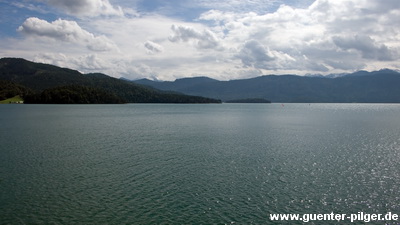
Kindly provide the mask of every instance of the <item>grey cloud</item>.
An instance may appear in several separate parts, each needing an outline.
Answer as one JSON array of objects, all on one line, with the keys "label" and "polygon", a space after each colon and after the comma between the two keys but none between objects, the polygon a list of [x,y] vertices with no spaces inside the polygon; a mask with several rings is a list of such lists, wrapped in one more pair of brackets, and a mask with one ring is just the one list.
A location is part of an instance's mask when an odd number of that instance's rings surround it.
[{"label": "grey cloud", "polygon": [[162,46],[158,44],[151,41],[146,41],[144,44],[145,48],[149,51],[148,52],[152,54],[157,53],[163,52],[163,50],[164,50]]},{"label": "grey cloud", "polygon": [[[245,12],[238,10],[220,10],[225,7],[221,7],[202,13],[199,19],[206,21],[213,26],[212,30],[217,30],[224,33],[222,40],[226,49],[232,50],[232,54],[226,56],[240,61],[246,69],[278,70],[289,70],[327,72],[331,70],[342,71],[352,71],[373,66],[381,66],[400,58],[400,48],[398,36],[399,32],[398,19],[400,15],[398,0],[389,0],[384,2],[380,0],[372,0],[356,2],[352,0],[315,0],[313,4],[308,7],[297,8],[292,5],[282,5],[274,12],[261,14]],[[239,7],[239,1],[230,1],[231,6],[237,3]],[[203,1],[218,5],[213,0]]]},{"label": "grey cloud", "polygon": [[215,34],[209,30],[203,30],[203,32],[198,31],[195,29],[191,27],[183,26],[172,25],[171,29],[172,29],[173,33],[174,34],[169,37],[170,42],[178,42],[180,41],[185,42],[194,41],[197,48],[202,49],[213,49],[218,50],[222,48],[219,40]]},{"label": "grey cloud", "polygon": [[371,37],[363,35],[356,35],[354,36],[347,37],[335,36],[332,38],[333,42],[340,48],[344,50],[348,50],[353,49],[359,51],[362,55],[363,58],[368,59],[376,59],[382,61],[389,61],[394,59],[393,55],[389,48],[385,45],[376,43]]},{"label": "grey cloud", "polygon": [[247,42],[246,42],[241,50],[238,54],[237,56],[242,62],[244,66],[249,67],[268,69],[267,63],[274,60],[274,58],[269,49],[264,47],[261,43],[255,40],[251,40]]},{"label": "grey cloud", "polygon": [[377,14],[386,13],[394,9],[399,8],[399,1],[397,0],[383,0],[385,1],[379,0],[369,0],[368,2],[367,0],[368,7],[369,5],[368,9],[365,9],[364,12],[373,13],[379,13]]}]

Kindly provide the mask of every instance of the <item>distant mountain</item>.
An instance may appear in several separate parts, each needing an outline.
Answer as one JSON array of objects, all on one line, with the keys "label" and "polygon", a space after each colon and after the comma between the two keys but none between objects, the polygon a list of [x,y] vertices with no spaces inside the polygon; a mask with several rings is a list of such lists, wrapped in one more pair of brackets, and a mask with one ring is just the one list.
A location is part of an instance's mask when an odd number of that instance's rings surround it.
[{"label": "distant mountain", "polygon": [[[91,74],[82,74],[78,71],[46,64],[31,62],[23,59],[13,58],[2,58],[0,61],[0,84],[13,90],[8,92],[3,96],[8,96],[14,93],[28,98],[31,103],[117,103],[125,102],[132,103],[218,103],[221,101],[213,99],[195,96],[190,96],[175,92],[158,90],[138,84],[110,77],[104,74],[97,73]],[[58,99],[53,102],[47,98]]]},{"label": "distant mountain", "polygon": [[[192,78],[186,78],[178,79],[172,82],[168,81],[162,82],[158,81],[154,81],[146,79],[144,79],[138,80],[133,82],[136,83],[153,87],[159,89],[158,87],[162,88],[159,90],[167,90],[178,91],[183,93],[185,92],[189,92],[204,91],[204,87],[211,84],[215,83],[220,81],[211,78],[205,77],[196,77]],[[201,88],[198,91],[197,88]]]},{"label": "distant mountain", "polygon": [[271,101],[265,99],[257,98],[250,98],[246,99],[239,99],[226,101],[226,103],[271,103]]},{"label": "distant mountain", "polygon": [[308,103],[315,102],[350,103],[354,102],[367,103],[400,103],[400,73],[392,70],[386,69],[374,72],[360,71],[355,73],[338,76],[335,78],[315,76],[317,77],[289,75],[269,75],[248,79],[225,81],[220,81],[204,77],[179,79],[173,82],[158,82],[147,80],[139,80],[133,82],[146,85],[162,90],[178,91],[186,94],[203,96],[213,98],[221,99],[225,101],[240,99],[262,98],[270,100],[273,102],[303,102]]},{"label": "distant mountain", "polygon": [[336,78],[346,76],[350,74],[348,73],[332,73],[327,75],[317,74],[307,74],[304,76],[309,77],[313,77],[328,78]]},{"label": "distant mountain", "polygon": [[349,73],[332,73],[334,74],[329,74],[323,77],[330,78],[336,78],[343,77],[349,75]]}]

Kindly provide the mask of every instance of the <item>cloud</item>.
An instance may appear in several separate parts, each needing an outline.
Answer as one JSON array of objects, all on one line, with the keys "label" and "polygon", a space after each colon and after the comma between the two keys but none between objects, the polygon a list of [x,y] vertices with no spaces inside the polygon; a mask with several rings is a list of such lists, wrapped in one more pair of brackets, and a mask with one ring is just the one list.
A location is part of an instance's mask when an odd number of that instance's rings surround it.
[{"label": "cloud", "polygon": [[144,44],[145,47],[148,51],[148,53],[153,54],[159,53],[163,52],[164,48],[160,45],[151,41],[146,41]]},{"label": "cloud", "polygon": [[[34,17],[18,19],[24,21],[18,30],[26,38],[2,38],[0,42],[1,55],[31,58],[35,56],[42,60],[50,60],[37,54],[45,52],[60,66],[63,59],[73,68],[83,71],[92,71],[97,68],[102,72],[118,77],[125,76],[130,78],[157,77],[164,80],[197,75],[210,76],[219,79],[243,78],[262,74],[311,73],[337,73],[385,68],[400,69],[400,28],[399,24],[400,6],[397,0],[360,0],[314,0],[276,0],[270,1],[258,0],[244,1],[234,0],[230,1],[202,0],[165,2],[161,3],[157,1],[145,2],[122,0],[69,0],[31,0],[14,6],[32,10],[34,16],[42,16],[42,20]],[[46,3],[69,14],[68,19],[60,19],[53,21],[49,16],[66,17],[56,9],[52,14],[39,11],[42,9],[48,11],[52,8],[38,2]],[[141,4],[147,6],[140,8],[141,16],[131,16],[128,11]]]},{"label": "cloud", "polygon": [[179,25],[173,25],[172,24],[171,29],[174,33],[168,39],[172,42],[180,42],[178,41],[187,42],[193,42],[193,43],[197,48],[202,49],[213,49],[217,50],[222,48],[220,41],[216,35],[211,31],[207,29],[206,29],[201,32],[191,27]]},{"label": "cloud", "polygon": [[333,42],[340,48],[344,50],[356,50],[360,52],[363,58],[370,59],[376,59],[382,61],[389,61],[395,59],[393,54],[386,45],[382,44],[380,45],[375,42],[371,37],[363,35],[357,35],[348,37],[336,36],[333,37]]},{"label": "cloud", "polygon": [[250,40],[244,44],[244,46],[241,50],[237,56],[242,62],[244,66],[249,67],[261,68],[268,69],[268,67],[267,63],[274,60],[274,56],[272,54],[269,49],[264,46],[259,42],[255,40]]},{"label": "cloud", "polygon": [[35,55],[33,60],[37,62],[47,63],[50,64],[57,65],[61,67],[74,68],[79,68],[80,71],[85,72],[96,72],[108,69],[113,66],[105,60],[101,58],[95,54],[91,54],[76,56],[72,57],[65,54],[59,53],[40,53]]},{"label": "cloud", "polygon": [[388,2],[392,7],[381,6],[385,4],[377,0],[355,2],[350,0],[335,1],[331,0],[317,0],[308,7],[300,8],[282,4],[275,12],[261,14],[249,12],[229,12],[218,10],[211,10],[201,14],[200,19],[212,24],[211,31],[224,33],[221,42],[229,48],[237,50],[236,58],[240,60],[244,67],[266,70],[294,70],[298,73],[305,71],[313,71],[324,72],[340,70],[356,70],[378,62],[391,62],[400,58],[399,54],[400,44],[400,30],[397,22],[400,15],[400,6],[393,1]]},{"label": "cloud", "polygon": [[29,3],[23,2],[11,2],[12,5],[18,8],[32,10],[30,11],[35,11],[39,13],[48,13],[48,11],[42,8],[42,6],[37,5]]},{"label": "cloud", "polygon": [[44,20],[33,17],[30,18],[26,19],[24,23],[18,28],[18,31],[23,33],[28,36],[40,37],[43,38],[43,37],[59,41],[67,42],[84,45],[90,50],[95,51],[109,51],[117,48],[115,44],[105,36],[97,36],[83,29],[74,21],[65,20],[59,19],[54,21],[50,23]]},{"label": "cloud", "polygon": [[63,10],[68,14],[76,16],[90,17],[103,16],[123,16],[124,13],[121,7],[115,7],[107,0],[41,0],[55,7],[59,8]]},{"label": "cloud", "polygon": [[232,12],[246,12],[250,11],[260,13],[265,13],[278,6],[284,1],[280,0],[267,0],[269,1],[261,0],[253,0],[249,1],[237,0],[227,0],[223,1],[219,0],[195,0],[190,2],[198,7],[201,7],[211,9],[215,9],[223,11]]},{"label": "cloud", "polygon": [[141,63],[134,63],[132,67],[128,67],[126,73],[126,78],[131,79],[141,78],[144,77],[149,78],[153,80],[158,80],[158,74],[149,66],[145,64]]}]

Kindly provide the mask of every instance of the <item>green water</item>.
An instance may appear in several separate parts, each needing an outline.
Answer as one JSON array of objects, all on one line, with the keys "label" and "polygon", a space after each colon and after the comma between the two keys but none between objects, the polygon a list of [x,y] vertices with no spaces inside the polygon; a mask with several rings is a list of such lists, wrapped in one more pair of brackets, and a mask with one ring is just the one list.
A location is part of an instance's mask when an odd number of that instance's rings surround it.
[{"label": "green water", "polygon": [[362,211],[366,213],[400,213],[400,105],[378,104],[249,104],[187,105],[128,105],[0,105],[0,224],[239,224],[270,224],[269,213],[356,213]]}]

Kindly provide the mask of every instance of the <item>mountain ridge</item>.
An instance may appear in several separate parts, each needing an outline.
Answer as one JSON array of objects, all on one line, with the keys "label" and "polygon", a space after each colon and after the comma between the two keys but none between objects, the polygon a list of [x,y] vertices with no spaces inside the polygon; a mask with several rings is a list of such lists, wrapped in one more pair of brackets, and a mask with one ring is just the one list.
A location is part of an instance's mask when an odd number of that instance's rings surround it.
[{"label": "mountain ridge", "polygon": [[[287,75],[266,75],[253,78],[223,81],[207,77],[181,78],[174,81],[153,81],[146,79],[131,81],[122,78],[118,79],[101,73],[82,74],[78,71],[67,68],[63,68],[52,65],[32,62],[24,59],[16,58],[1,58],[0,63],[0,80],[7,81],[2,83],[1,96],[9,96],[13,93],[29,96],[32,92],[41,93],[49,89],[58,93],[70,94],[69,100],[80,97],[99,100],[101,96],[123,102],[138,103],[219,103],[218,99],[225,101],[244,99],[267,99],[273,102],[299,102],[310,103],[314,102],[339,103],[350,103],[354,102],[365,103],[400,103],[400,73],[394,70],[384,69],[377,71],[358,71],[354,73],[333,77]],[[55,94],[48,91],[48,97]],[[104,95],[105,92],[110,93],[112,96]]]},{"label": "mountain ridge", "polygon": [[[8,83],[8,86],[13,86],[17,87],[21,86],[26,87],[29,91],[29,97],[30,103],[119,103],[123,102],[130,103],[220,103],[219,100],[197,96],[189,96],[176,92],[159,90],[108,76],[108,75],[100,73],[83,74],[78,71],[67,68],[63,68],[48,64],[38,63],[19,58],[0,58],[0,80],[7,81],[2,84],[7,87],[7,82],[12,82],[15,86]],[[7,91],[10,92],[2,94],[8,97],[12,90]],[[49,99],[59,99],[55,102]],[[103,101],[100,97],[104,97]],[[24,93],[18,93],[24,95]]]},{"label": "mountain ridge", "polygon": [[223,81],[214,80],[208,83],[200,82],[193,82],[199,79],[195,78],[178,79],[174,81],[165,81],[165,82],[146,80],[137,80],[132,82],[140,84],[144,84],[162,90],[178,91],[187,94],[191,94],[220,99],[224,101],[228,101],[236,99],[255,98],[262,98],[270,100],[273,102],[301,102],[310,103],[315,102],[350,103],[354,102],[367,103],[400,103],[400,73],[396,71],[387,69],[383,69],[378,71],[357,71],[357,72],[335,77],[327,76],[322,77],[318,76],[278,75],[265,75],[252,78],[235,80]]}]

